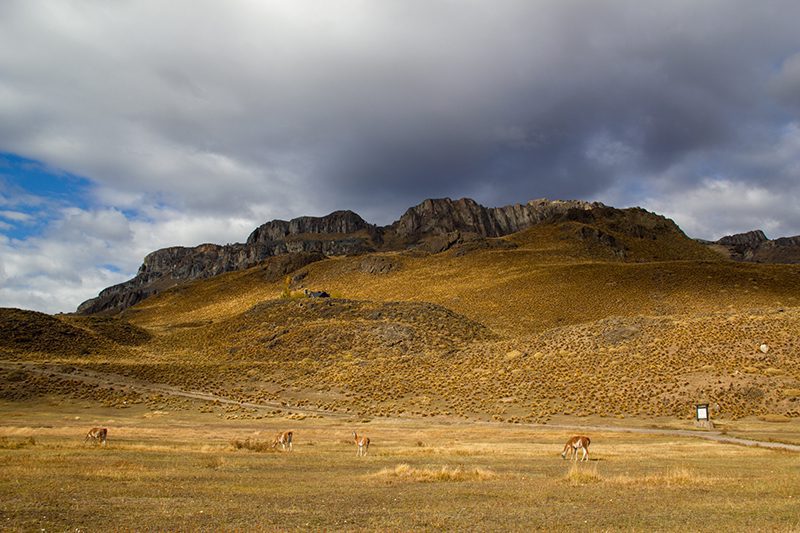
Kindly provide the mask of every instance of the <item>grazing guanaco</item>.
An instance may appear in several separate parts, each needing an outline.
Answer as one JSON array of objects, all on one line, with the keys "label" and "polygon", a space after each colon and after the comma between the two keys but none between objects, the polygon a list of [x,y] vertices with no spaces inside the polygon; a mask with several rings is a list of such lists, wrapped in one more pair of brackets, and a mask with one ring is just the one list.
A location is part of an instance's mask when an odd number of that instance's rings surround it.
[{"label": "grazing guanaco", "polygon": [[574,436],[569,439],[565,445],[561,457],[566,460],[566,456],[569,452],[571,458],[577,460],[579,450],[583,450],[583,454],[581,461],[588,461],[588,448],[591,442],[589,437],[585,436]]},{"label": "grazing guanaco", "polygon": [[364,435],[360,436],[353,430],[353,435],[354,441],[357,446],[357,456],[363,456],[367,455],[368,450],[370,443],[370,439]]},{"label": "grazing guanaco", "polygon": [[94,442],[100,442],[104,447],[107,443],[107,428],[99,428],[95,427],[95,428],[90,429],[85,438],[84,443],[88,440],[92,440]]},{"label": "grazing guanaco", "polygon": [[274,448],[279,445],[281,445],[283,450],[287,450],[292,451],[293,449],[292,441],[293,441],[293,431],[287,431],[280,433],[276,434],[272,446]]}]

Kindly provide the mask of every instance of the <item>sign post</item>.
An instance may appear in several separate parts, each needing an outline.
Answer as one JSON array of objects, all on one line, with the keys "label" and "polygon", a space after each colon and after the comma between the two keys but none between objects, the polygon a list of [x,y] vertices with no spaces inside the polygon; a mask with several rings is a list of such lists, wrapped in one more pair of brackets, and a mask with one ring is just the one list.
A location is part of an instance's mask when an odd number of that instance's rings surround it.
[{"label": "sign post", "polygon": [[696,404],[696,426],[705,428],[709,429],[714,427],[713,423],[710,419],[710,413],[708,404]]}]

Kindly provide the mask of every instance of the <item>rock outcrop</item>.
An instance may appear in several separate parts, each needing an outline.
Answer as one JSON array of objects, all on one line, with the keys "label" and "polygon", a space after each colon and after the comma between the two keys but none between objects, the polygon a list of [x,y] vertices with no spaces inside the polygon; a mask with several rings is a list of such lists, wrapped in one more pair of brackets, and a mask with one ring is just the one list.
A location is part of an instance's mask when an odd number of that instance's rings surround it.
[{"label": "rock outcrop", "polygon": [[284,252],[279,255],[262,255],[247,249],[246,245],[237,244],[221,246],[210,244],[206,244],[193,248],[175,247],[159,250],[147,255],[135,278],[105,289],[96,297],[82,303],[76,311],[80,314],[90,314],[104,312],[119,312],[155,294],[190,281],[207,278],[226,272],[246,269],[263,262],[266,279],[273,281],[310,263],[324,259],[326,255],[318,251],[304,252]]},{"label": "rock outcrop", "polygon": [[[603,229],[585,229],[580,236],[584,241],[609,247],[617,258],[625,258],[625,249],[609,232],[618,232],[638,238],[652,238],[664,232],[683,233],[672,221],[640,209],[619,210],[596,203],[539,199],[527,203],[489,209],[470,199],[444,199],[428,199],[409,209],[393,224],[381,228],[369,223],[352,211],[337,211],[323,217],[299,217],[289,221],[273,220],[255,229],[244,243],[223,245],[205,244],[195,247],[170,247],[147,254],[135,278],[105,289],[95,298],[86,301],[78,307],[78,313],[85,314],[118,312],[162,291],[181,284],[255,266],[266,261],[274,279],[328,256],[365,254],[369,252],[399,250],[414,248],[426,253],[440,253],[456,246],[463,248],[459,252],[513,244],[486,240],[515,233],[541,223],[572,221],[587,224],[603,223]],[[371,265],[367,271],[384,272],[388,265]]]},{"label": "rock outcrop", "polygon": [[715,242],[702,241],[706,244],[735,260],[740,261],[764,263],[800,263],[800,236],[778,238],[773,240],[767,238],[762,230],[753,230],[753,231],[723,237]]},{"label": "rock outcrop", "polygon": [[373,225],[368,223],[353,211],[337,211],[323,217],[300,217],[290,221],[276,220],[268,222],[254,230],[244,244],[240,243],[224,245],[204,244],[194,247],[172,247],[158,250],[147,255],[134,278],[121,284],[104,289],[97,297],[82,303],[77,309],[78,313],[118,312],[156,293],[189,281],[211,277],[225,272],[248,269],[270,258],[287,255],[291,260],[275,262],[280,277],[309,263],[328,256],[360,254],[375,250],[380,241],[380,231]]},{"label": "rock outcrop", "polygon": [[375,225],[369,224],[353,211],[337,211],[323,217],[299,217],[290,221],[276,220],[268,222],[254,230],[247,239],[246,245],[250,247],[265,247],[271,250],[273,255],[290,251],[319,251],[331,255],[345,255],[370,251],[380,240],[380,233]]},{"label": "rock outcrop", "polygon": [[457,232],[464,234],[472,233],[482,237],[499,237],[523,230],[571,210],[589,210],[604,206],[599,203],[592,203],[581,201],[552,201],[544,199],[534,200],[524,204],[518,204],[495,208],[487,208],[470,199],[465,198],[457,200],[446,199],[429,199],[407,210],[399,219],[386,229],[386,240],[410,244],[415,244],[429,237],[436,237]]},{"label": "rock outcrop", "polygon": [[727,236],[723,237],[717,241],[717,244],[739,248],[743,251],[749,248],[756,248],[761,244],[769,240],[762,230],[754,230],[749,232]]}]

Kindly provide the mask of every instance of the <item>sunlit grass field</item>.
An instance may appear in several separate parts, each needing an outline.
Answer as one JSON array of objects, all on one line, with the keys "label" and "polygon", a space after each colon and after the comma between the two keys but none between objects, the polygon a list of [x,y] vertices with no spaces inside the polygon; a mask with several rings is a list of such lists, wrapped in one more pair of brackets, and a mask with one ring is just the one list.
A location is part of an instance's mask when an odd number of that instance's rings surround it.
[{"label": "sunlit grass field", "polygon": [[[140,407],[122,410],[93,408],[84,403],[0,403],[0,523],[5,530],[44,530],[157,529],[161,530],[278,529],[364,529],[527,530],[531,529],[626,530],[797,530],[800,526],[800,455],[717,443],[690,438],[604,432],[591,433],[590,461],[577,465],[561,459],[560,452],[570,430],[502,424],[423,420],[227,420],[211,413],[151,411]],[[294,430],[294,451],[256,452],[233,447],[235,440],[270,441],[277,430]],[[82,441],[86,430],[97,425],[110,428],[107,448]],[[354,428],[372,439],[368,457],[359,458],[350,437]]]}]

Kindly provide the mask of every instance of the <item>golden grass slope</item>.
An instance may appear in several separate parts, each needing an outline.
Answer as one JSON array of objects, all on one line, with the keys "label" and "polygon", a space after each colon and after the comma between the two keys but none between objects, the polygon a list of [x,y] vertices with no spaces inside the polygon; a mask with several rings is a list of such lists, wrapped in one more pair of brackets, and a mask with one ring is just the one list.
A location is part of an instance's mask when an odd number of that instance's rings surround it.
[{"label": "golden grass slope", "polygon": [[[651,262],[622,262],[575,239],[572,225],[542,226],[506,238],[518,247],[477,250],[462,254],[457,250],[432,256],[412,253],[377,254],[395,266],[388,274],[371,274],[360,268],[365,256],[336,258],[310,265],[302,271],[308,274],[301,282],[308,287],[327,290],[353,300],[431,302],[479,322],[500,334],[514,337],[537,333],[553,327],[592,321],[611,316],[653,316],[738,309],[800,305],[800,267],[788,265],[758,265],[708,259],[716,255],[688,240],[689,252],[704,255],[702,260],[670,260]],[[281,283],[266,283],[259,268],[227,274],[152,297],[124,314],[137,325],[158,329],[220,320],[244,312],[263,301],[275,299],[282,289]],[[664,243],[664,253],[670,258],[679,254]],[[635,242],[646,249],[650,241]]]},{"label": "golden grass slope", "polygon": [[[612,222],[601,228],[626,249],[625,261],[602,241],[582,238],[584,225],[571,222],[539,226],[499,240],[470,242],[439,255],[409,252],[333,258],[306,266],[293,274],[292,290],[304,286],[342,296],[330,300],[280,299],[284,284],[268,276],[269,264],[192,283],[157,295],[128,310],[113,324],[66,316],[47,318],[96,338],[101,348],[80,359],[81,351],[52,349],[49,356],[65,363],[84,362],[88,368],[251,401],[282,401],[288,409],[307,407],[372,416],[444,416],[519,421],[545,421],[556,415],[653,416],[690,417],[694,402],[714,403],[714,417],[736,418],[748,415],[800,417],[800,382],[800,266],[734,263],[675,233],[651,239],[616,233]],[[7,346],[15,357],[31,357],[29,345]],[[770,347],[766,354],[757,349],[764,342]]]},{"label": "golden grass slope", "polygon": [[67,356],[76,356],[89,357],[94,354],[117,351],[126,346],[140,345],[147,342],[152,337],[145,330],[118,318],[106,317],[53,316],[38,312],[16,309],[0,308],[0,349],[29,353],[57,354]]}]

